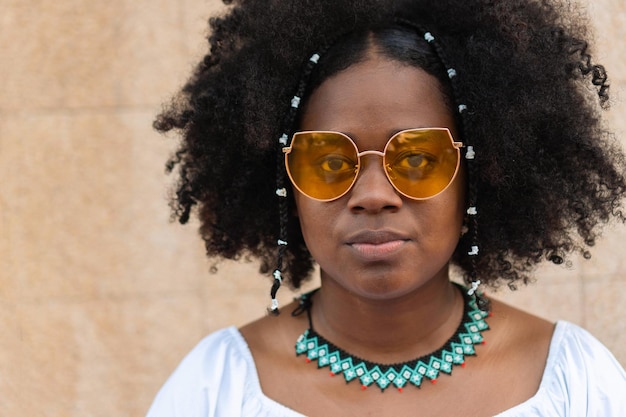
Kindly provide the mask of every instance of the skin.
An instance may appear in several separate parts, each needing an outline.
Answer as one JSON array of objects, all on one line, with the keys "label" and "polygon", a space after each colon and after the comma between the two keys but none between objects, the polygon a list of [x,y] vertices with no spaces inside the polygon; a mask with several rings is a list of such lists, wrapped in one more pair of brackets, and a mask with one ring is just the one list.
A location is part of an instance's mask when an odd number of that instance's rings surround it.
[{"label": "skin", "polygon": [[[462,297],[449,280],[448,263],[459,238],[465,207],[465,178],[463,170],[444,192],[428,200],[414,201],[398,194],[385,177],[379,155],[366,156],[364,165],[354,186],[345,196],[331,202],[318,202],[296,192],[295,196],[299,220],[308,248],[320,266],[322,286],[313,299],[312,317],[315,329],[325,337],[352,354],[380,363],[402,362],[427,354],[441,347],[453,334],[461,319],[463,307]],[[552,324],[494,301],[492,309],[494,316],[488,320],[491,330],[485,333],[487,345],[478,347],[478,356],[467,358],[467,369],[455,368],[452,377],[442,376],[436,385],[424,384],[421,389],[406,388],[402,394],[380,391],[374,387],[362,392],[356,382],[345,384],[341,375],[331,380],[327,373],[295,356],[294,341],[309,326],[305,315],[293,318],[288,314],[264,318],[241,329],[254,357],[262,388],[266,396],[308,416],[387,415],[415,415],[416,409],[423,416],[493,416],[535,395],[541,380],[553,328]],[[343,132],[352,137],[360,150],[382,150],[389,137],[399,130],[420,127],[448,127],[455,136],[454,119],[436,79],[421,70],[379,57],[372,50],[369,58],[324,81],[307,100],[300,128],[304,130],[331,130]],[[295,306],[284,306],[283,311],[291,311]]]}]

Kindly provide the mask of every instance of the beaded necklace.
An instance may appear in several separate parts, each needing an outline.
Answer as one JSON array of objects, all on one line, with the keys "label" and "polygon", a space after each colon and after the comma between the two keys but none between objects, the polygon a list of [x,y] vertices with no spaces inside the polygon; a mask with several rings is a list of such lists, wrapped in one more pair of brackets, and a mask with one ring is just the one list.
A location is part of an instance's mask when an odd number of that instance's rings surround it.
[{"label": "beaded necklace", "polygon": [[306,355],[306,362],[317,362],[318,369],[329,367],[331,377],[342,373],[347,384],[355,379],[360,381],[363,390],[372,385],[376,385],[382,391],[394,385],[401,393],[405,386],[411,384],[419,388],[425,379],[430,380],[434,384],[441,372],[451,374],[454,365],[465,367],[465,356],[476,356],[475,345],[483,343],[482,331],[490,329],[484,319],[490,314],[477,308],[475,298],[467,295],[465,290],[461,290],[464,300],[464,310],[461,322],[453,335],[441,348],[427,355],[405,362],[393,364],[382,364],[369,361],[353,355],[341,349],[317,333],[313,328],[310,311],[312,304],[311,297],[316,290],[300,296],[300,304],[292,314],[294,316],[306,311],[310,326],[297,340],[295,347],[297,356]]}]

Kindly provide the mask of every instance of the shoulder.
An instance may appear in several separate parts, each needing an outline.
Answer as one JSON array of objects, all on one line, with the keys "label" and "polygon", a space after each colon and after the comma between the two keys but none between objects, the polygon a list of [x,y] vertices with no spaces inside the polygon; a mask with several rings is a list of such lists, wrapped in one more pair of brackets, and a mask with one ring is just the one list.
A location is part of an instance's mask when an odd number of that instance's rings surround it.
[{"label": "shoulder", "polygon": [[496,338],[507,351],[527,352],[534,351],[538,358],[543,357],[542,364],[542,374],[551,371],[558,371],[564,374],[576,372],[576,380],[585,375],[586,379],[595,378],[620,377],[622,384],[626,381],[624,371],[620,364],[606,347],[588,331],[577,325],[566,321],[560,321],[553,323],[527,313],[505,304],[496,301],[493,306],[493,317],[488,319],[493,332],[498,333]]},{"label": "shoulder", "polygon": [[232,404],[240,409],[247,388],[245,383],[256,380],[253,361],[245,342],[238,330],[234,327],[229,327],[215,332],[206,337],[195,346],[187,355],[168,379],[157,395],[148,414],[149,417],[184,415],[189,416],[212,415],[208,409],[218,403],[217,396],[228,391]]},{"label": "shoulder", "polygon": [[553,323],[493,299],[491,305],[491,315],[487,320],[491,330],[487,335],[489,354],[508,368],[515,367],[525,374],[526,378],[534,380],[538,385],[544,370],[555,328]]},{"label": "shoulder", "polygon": [[[279,362],[274,364],[281,367],[285,366],[284,359],[289,358],[294,354],[293,346],[297,338],[307,326],[306,314],[294,316],[289,313],[295,309],[297,304],[293,302],[283,307],[280,315],[267,315],[242,327],[240,330],[242,336],[245,340],[256,362],[257,368],[261,367],[269,360]],[[281,344],[276,342],[281,340]]]},{"label": "shoulder", "polygon": [[510,417],[544,415],[558,415],[575,417],[626,416],[626,374],[621,366],[607,348],[587,331],[576,325],[565,321],[558,321],[550,341],[548,354],[539,388],[534,396],[510,410],[498,415],[498,417]]},{"label": "shoulder", "polygon": [[279,318],[266,317],[240,329],[229,327],[211,334],[198,343],[182,361],[158,393],[146,417],[241,417],[250,415],[271,417],[300,415],[267,397],[262,390],[259,378],[258,361],[266,365],[268,357],[284,356],[284,352],[273,353],[276,349],[276,338],[281,338],[280,328],[285,327],[282,323],[287,322],[288,314]]}]

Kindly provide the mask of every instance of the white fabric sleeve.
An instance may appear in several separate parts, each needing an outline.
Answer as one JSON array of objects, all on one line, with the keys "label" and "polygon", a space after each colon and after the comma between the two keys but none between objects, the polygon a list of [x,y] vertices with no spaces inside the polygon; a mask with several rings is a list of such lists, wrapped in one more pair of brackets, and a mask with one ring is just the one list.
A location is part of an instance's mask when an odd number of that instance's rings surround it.
[{"label": "white fabric sleeve", "polygon": [[158,393],[146,417],[302,417],[304,416],[265,396],[261,389],[253,357],[241,333],[233,326],[211,334],[201,341],[183,360]]},{"label": "white fabric sleeve", "polygon": [[561,369],[561,380],[562,386],[569,398],[569,415],[585,417],[626,417],[626,374],[623,368],[605,346],[585,330],[568,322],[567,327],[571,337],[564,337],[562,348],[565,354],[564,360],[560,362],[559,367],[567,366],[567,369]]},{"label": "white fabric sleeve", "polygon": [[[237,416],[241,414],[241,408],[243,400],[243,383],[232,383],[234,377],[242,377],[246,375],[245,364],[235,356],[231,355],[231,338],[229,334],[231,329],[224,329],[209,336],[201,341],[183,360],[166,382],[157,395],[146,417],[200,417]],[[220,397],[219,403],[217,399],[218,393]]]}]

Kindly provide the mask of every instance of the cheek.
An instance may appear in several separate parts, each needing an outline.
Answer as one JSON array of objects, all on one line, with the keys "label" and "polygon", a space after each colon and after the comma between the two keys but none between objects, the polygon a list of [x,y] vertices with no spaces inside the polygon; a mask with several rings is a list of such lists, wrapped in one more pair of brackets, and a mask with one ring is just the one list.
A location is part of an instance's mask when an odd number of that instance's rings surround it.
[{"label": "cheek", "polygon": [[433,225],[438,224],[441,229],[439,232],[444,236],[454,236],[455,239],[460,237],[460,230],[462,226],[465,215],[466,207],[466,189],[465,174],[462,168],[453,184],[446,190],[432,207],[430,211],[434,217],[448,220],[441,222],[433,222]]},{"label": "cheek", "polygon": [[335,229],[335,223],[340,214],[337,210],[340,210],[339,206],[332,203],[314,201],[296,192],[295,199],[298,220],[300,225],[301,232],[307,247],[312,256],[317,260],[326,250],[334,244],[333,230]]},{"label": "cheek", "polygon": [[295,192],[295,210],[305,242],[310,250],[310,240],[314,238],[315,234],[315,231],[323,228],[323,225],[319,223],[322,220],[320,214],[323,210],[315,205],[317,203],[309,199],[296,191]]}]

